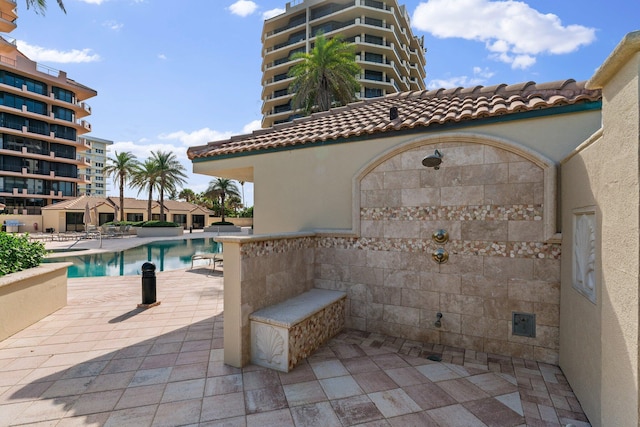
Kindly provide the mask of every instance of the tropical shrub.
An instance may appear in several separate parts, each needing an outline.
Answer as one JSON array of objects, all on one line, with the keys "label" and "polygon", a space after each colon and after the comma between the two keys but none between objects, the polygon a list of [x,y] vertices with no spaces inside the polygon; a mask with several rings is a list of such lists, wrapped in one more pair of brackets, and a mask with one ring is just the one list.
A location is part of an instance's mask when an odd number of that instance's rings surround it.
[{"label": "tropical shrub", "polygon": [[0,276],[36,267],[41,264],[47,252],[42,242],[31,242],[27,235],[18,236],[4,232],[0,232]]}]

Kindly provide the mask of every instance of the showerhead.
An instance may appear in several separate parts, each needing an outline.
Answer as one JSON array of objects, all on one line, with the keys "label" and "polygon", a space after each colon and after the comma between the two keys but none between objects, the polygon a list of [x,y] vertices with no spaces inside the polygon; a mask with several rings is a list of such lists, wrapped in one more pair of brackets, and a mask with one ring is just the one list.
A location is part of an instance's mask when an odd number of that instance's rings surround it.
[{"label": "showerhead", "polygon": [[438,170],[440,165],[442,162],[442,157],[443,157],[440,151],[436,149],[434,154],[427,156],[422,159],[422,165],[426,167],[432,167],[436,170]]}]

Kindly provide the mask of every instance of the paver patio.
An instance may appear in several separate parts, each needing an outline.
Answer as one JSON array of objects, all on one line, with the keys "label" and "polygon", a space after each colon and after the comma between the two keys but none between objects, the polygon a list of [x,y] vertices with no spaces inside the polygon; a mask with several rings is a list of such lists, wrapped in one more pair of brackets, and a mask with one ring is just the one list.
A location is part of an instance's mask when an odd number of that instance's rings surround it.
[{"label": "paver patio", "polygon": [[[238,369],[223,364],[223,275],[204,267],[157,274],[159,306],[146,310],[136,308],[141,299],[141,279],[135,276],[69,279],[68,306],[0,343],[0,425],[83,426],[288,426],[563,426],[570,423],[578,427],[590,425],[559,367],[530,361],[427,344],[349,330],[340,334],[289,373],[280,373],[255,366]],[[443,362],[426,359],[436,354]]]}]

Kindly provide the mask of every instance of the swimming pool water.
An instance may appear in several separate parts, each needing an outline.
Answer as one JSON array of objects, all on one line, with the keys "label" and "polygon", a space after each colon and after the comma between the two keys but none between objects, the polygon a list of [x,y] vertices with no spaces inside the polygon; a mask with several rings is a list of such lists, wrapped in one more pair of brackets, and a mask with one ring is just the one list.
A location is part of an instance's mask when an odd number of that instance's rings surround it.
[{"label": "swimming pool water", "polygon": [[[140,275],[142,264],[149,261],[155,263],[157,272],[173,270],[190,267],[192,255],[198,253],[213,253],[222,252],[222,244],[215,241],[211,238],[157,241],[118,252],[67,256],[63,257],[47,258],[44,262],[70,262],[74,263],[68,269],[68,278],[134,275]],[[197,265],[206,265],[207,260],[196,261]]]}]

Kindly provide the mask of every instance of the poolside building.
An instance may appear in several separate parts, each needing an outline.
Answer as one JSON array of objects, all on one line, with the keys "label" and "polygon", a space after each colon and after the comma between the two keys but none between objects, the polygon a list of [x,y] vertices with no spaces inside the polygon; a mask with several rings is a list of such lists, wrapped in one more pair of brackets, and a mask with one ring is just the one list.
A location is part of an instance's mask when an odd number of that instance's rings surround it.
[{"label": "poolside building", "polygon": [[[251,344],[247,318],[253,312],[315,287],[347,291],[346,324],[351,328],[472,351],[490,358],[499,370],[500,355],[535,361],[539,364],[559,364],[586,415],[593,426],[635,426],[640,424],[640,322],[640,161],[640,31],[628,34],[588,82],[562,81],[401,93],[366,101],[187,150],[196,173],[255,182],[254,236],[221,238],[225,249],[224,362],[241,367],[250,360]],[[540,391],[531,383],[538,398],[564,400],[562,383]],[[572,411],[567,399],[563,411]]]},{"label": "poolside building", "polygon": [[85,177],[84,181],[78,185],[78,196],[82,195],[106,197],[108,181],[103,169],[107,163],[107,155],[108,147],[113,144],[113,141],[108,140],[91,136],[83,136],[79,138],[82,145],[89,147],[84,153],[86,161],[80,167],[79,174]]},{"label": "poolside building", "polygon": [[263,48],[262,75],[262,112],[263,116],[262,127],[267,127],[299,117],[299,112],[294,110],[291,103],[294,94],[289,91],[292,80],[287,74],[294,62],[289,59],[295,52],[308,52],[313,48],[315,35],[322,31],[328,38],[340,34],[347,41],[356,45],[356,60],[362,70],[358,78],[362,88],[357,97],[363,99],[383,96],[391,93],[425,89],[425,54],[424,39],[413,35],[407,10],[395,0],[378,1],[374,0],[304,0],[288,2],[284,13],[264,21],[262,36]]},{"label": "poolside building", "polygon": [[[91,108],[84,101],[97,95],[96,91],[67,77],[66,72],[54,69],[32,61],[19,51],[14,40],[6,34],[0,37],[0,203],[6,204],[6,210],[11,214],[39,215],[41,208],[56,202],[77,197],[79,186],[90,184],[91,180],[80,172],[81,168],[90,166],[83,152],[89,148],[78,137],[91,131],[91,126],[85,118],[91,114]],[[15,10],[17,4],[13,1],[0,1],[0,31],[7,33],[15,29],[17,16]]]}]

